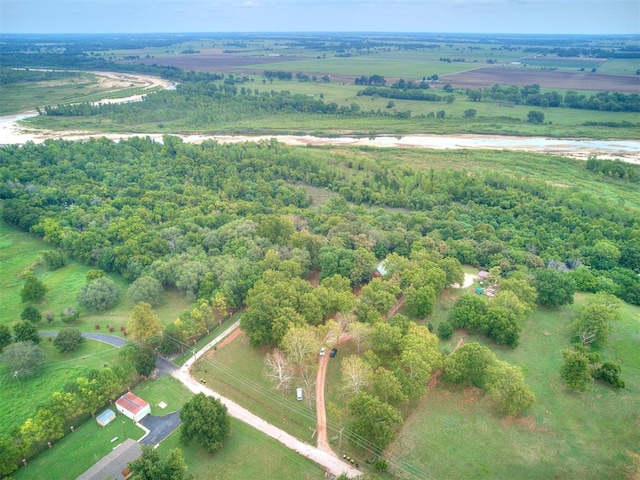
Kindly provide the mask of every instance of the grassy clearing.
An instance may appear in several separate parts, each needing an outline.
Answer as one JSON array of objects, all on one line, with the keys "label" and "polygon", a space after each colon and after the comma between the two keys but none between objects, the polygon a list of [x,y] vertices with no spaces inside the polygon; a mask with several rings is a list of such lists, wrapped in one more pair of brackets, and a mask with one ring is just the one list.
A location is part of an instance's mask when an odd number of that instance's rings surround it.
[{"label": "grassy clearing", "polygon": [[186,447],[179,444],[179,430],[170,435],[158,448],[161,456],[167,454],[171,448],[181,448],[189,472],[197,479],[212,478],[219,480],[239,480],[263,478],[268,479],[297,479],[320,480],[325,478],[324,472],[318,465],[290,450],[281,444],[244,423],[231,418],[231,435],[220,452],[212,456],[194,443]]},{"label": "grassy clearing", "polygon": [[33,376],[25,379],[19,380],[14,379],[12,374],[4,364],[0,365],[0,382],[3,386],[0,390],[0,431],[8,432],[14,427],[19,427],[26,419],[35,414],[37,407],[47,399],[53,392],[62,391],[65,384],[74,379],[88,369],[94,368],[98,369],[120,363],[118,348],[100,342],[88,340],[81,345],[75,352],[67,354],[60,354],[50,341],[43,339],[41,345],[47,355],[48,363],[44,366]]},{"label": "grassy clearing", "polygon": [[86,102],[93,102],[109,98],[118,98],[150,93],[156,89],[144,89],[133,85],[127,88],[104,85],[100,80],[98,76],[90,73],[80,73],[78,77],[31,83],[13,84],[9,86],[0,86],[0,98],[4,99],[0,106],[0,115],[4,115],[34,110],[38,107],[42,108],[46,105],[53,105]]},{"label": "grassy clearing", "polygon": [[[20,469],[13,474],[14,480],[64,480],[77,477],[110,452],[118,444],[129,438],[136,440],[142,437],[144,431],[136,426],[131,420],[116,412],[116,418],[107,427],[100,427],[97,422],[91,419],[76,429],[74,433],[69,434],[55,444],[51,450],[47,450],[31,460],[28,466]],[[112,443],[113,438],[117,439]]]},{"label": "grassy clearing", "polygon": [[[41,311],[52,311],[57,316],[52,323],[40,322],[39,327],[43,330],[57,330],[65,326],[72,326],[84,331],[93,331],[96,324],[101,326],[100,331],[106,331],[107,324],[115,327],[113,334],[120,334],[119,326],[128,323],[130,313],[134,306],[133,302],[127,298],[126,290],[130,284],[120,276],[115,274],[108,275],[121,287],[120,303],[107,312],[96,312],[80,309],[81,317],[75,324],[64,325],[59,318],[60,312],[70,305],[78,308],[77,295],[86,282],[86,272],[92,268],[71,261],[63,268],[53,271],[46,270],[41,264],[40,251],[53,248],[49,244],[32,235],[20,231],[0,221],[0,288],[4,294],[0,298],[0,323],[12,324],[20,319],[20,313],[24,307],[20,299],[20,293],[23,283],[21,273],[28,269],[33,269],[38,277],[44,282],[48,289],[45,299],[37,306]],[[154,309],[163,324],[175,320],[182,311],[189,309],[192,303],[187,301],[181,293],[175,290],[166,290],[163,304]]]},{"label": "grassy clearing", "polygon": [[293,391],[285,395],[278,393],[264,374],[264,366],[263,359],[268,350],[250,348],[246,335],[241,335],[228,345],[210,353],[197,362],[192,372],[194,377],[205,380],[208,386],[222,395],[239,403],[266,421],[308,443],[314,443],[311,434],[316,424],[315,410],[309,409],[304,402],[297,402]]},{"label": "grassy clearing", "polygon": [[[136,386],[133,390],[135,394],[146,400],[151,405],[151,414],[158,416],[166,415],[179,409],[193,396],[192,392],[185,388],[180,381],[170,376],[166,375],[157,379],[149,379]],[[157,406],[161,401],[168,405],[163,409]]]},{"label": "grassy clearing", "polygon": [[[640,444],[640,432],[637,428],[640,387],[640,360],[637,356],[640,346],[640,309],[626,305],[622,309],[622,320],[613,326],[609,344],[603,353],[607,359],[621,361],[627,388],[619,392],[598,383],[590,392],[582,394],[568,391],[559,376],[561,350],[569,346],[566,328],[587,296],[577,295],[575,305],[555,310],[538,310],[528,320],[521,338],[520,346],[514,350],[499,348],[479,336],[468,336],[466,340],[484,343],[494,350],[499,358],[522,367],[527,381],[539,399],[527,416],[510,420],[502,418],[493,411],[490,401],[477,389],[450,387],[441,384],[426,396],[406,421],[401,435],[389,450],[390,454],[436,478],[586,478],[623,478]],[[446,345],[452,347],[458,339],[453,337]]]}]

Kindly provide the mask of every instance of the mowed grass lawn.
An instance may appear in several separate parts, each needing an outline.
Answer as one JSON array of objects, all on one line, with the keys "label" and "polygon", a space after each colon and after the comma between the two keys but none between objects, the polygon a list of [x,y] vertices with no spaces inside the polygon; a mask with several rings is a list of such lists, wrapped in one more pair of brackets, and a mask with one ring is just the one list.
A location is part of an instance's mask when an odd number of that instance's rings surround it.
[{"label": "mowed grass lawn", "polygon": [[10,432],[12,428],[21,426],[24,421],[35,414],[37,407],[47,400],[51,394],[57,391],[62,391],[66,383],[75,379],[88,369],[99,369],[118,364],[121,360],[118,353],[119,349],[113,346],[100,342],[89,340],[85,341],[74,353],[60,354],[49,339],[43,339],[41,345],[47,356],[48,362],[36,372],[33,376],[19,380],[14,378],[12,373],[5,364],[0,364],[0,432]]},{"label": "mowed grass lawn", "polygon": [[[46,450],[41,454],[30,461],[27,467],[21,468],[12,474],[15,480],[66,480],[76,478],[107,454],[116,446],[128,438],[137,440],[144,435],[144,431],[138,427],[129,419],[116,412],[116,417],[108,426],[100,427],[94,419],[89,420],[55,444],[51,450]],[[116,408],[112,407],[113,412]]]},{"label": "mowed grass lawn", "polygon": [[[246,336],[242,334],[229,344],[208,354],[196,363],[192,373],[195,378],[205,380],[207,385],[220,394],[237,402],[266,421],[308,443],[314,444],[315,440],[310,436],[316,424],[315,408],[308,408],[306,402],[296,402],[295,389],[285,395],[276,391],[273,384],[269,381],[264,372],[264,357],[268,350],[251,348]],[[303,385],[296,383],[293,388]]]},{"label": "mowed grass lawn", "polygon": [[320,480],[326,478],[324,472],[318,465],[244,423],[231,418],[231,434],[220,451],[213,455],[209,455],[200,447],[196,443],[192,443],[188,446],[182,446],[179,441],[180,431],[178,430],[168,437],[157,449],[163,458],[171,448],[181,448],[189,472],[197,479],[235,480],[258,479],[293,479]]},{"label": "mowed grass lawn", "polygon": [[[526,381],[537,395],[537,402],[526,415],[515,419],[506,419],[495,412],[489,399],[478,389],[447,386],[441,383],[434,391],[429,392],[406,420],[401,434],[387,452],[391,456],[438,479],[477,478],[511,479],[516,478],[539,479],[558,478],[602,479],[638,478],[631,465],[640,452],[640,308],[624,304],[621,310],[622,320],[613,324],[608,344],[602,353],[606,359],[620,362],[626,388],[619,391],[598,383],[587,393],[568,391],[560,377],[561,351],[569,346],[567,327],[588,295],[578,294],[574,305],[554,310],[540,309],[530,316],[522,333],[520,346],[513,350],[498,348],[481,336],[467,336],[466,342],[478,341],[491,347],[500,359],[522,367]],[[459,337],[459,333],[442,346],[452,350]]]}]

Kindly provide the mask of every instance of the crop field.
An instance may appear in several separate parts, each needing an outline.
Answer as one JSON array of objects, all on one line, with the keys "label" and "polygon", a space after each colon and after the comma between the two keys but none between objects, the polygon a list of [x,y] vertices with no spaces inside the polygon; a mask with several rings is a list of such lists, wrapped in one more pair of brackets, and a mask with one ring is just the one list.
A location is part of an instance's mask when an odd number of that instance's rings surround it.
[{"label": "crop field", "polygon": [[527,85],[536,84],[547,88],[583,90],[614,91],[632,93],[640,93],[640,78],[630,76],[586,73],[550,71],[532,71],[527,69],[511,68],[486,67],[472,71],[449,75],[445,79],[455,88],[484,88],[496,84],[519,85]]}]

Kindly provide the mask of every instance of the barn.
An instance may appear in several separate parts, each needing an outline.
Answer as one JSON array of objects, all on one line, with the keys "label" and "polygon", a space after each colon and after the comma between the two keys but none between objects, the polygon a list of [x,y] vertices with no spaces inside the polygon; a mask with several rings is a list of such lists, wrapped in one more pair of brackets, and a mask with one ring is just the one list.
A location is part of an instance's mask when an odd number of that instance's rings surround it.
[{"label": "barn", "polygon": [[136,422],[138,422],[151,413],[150,406],[147,402],[134,394],[129,392],[120,397],[116,402],[116,410]]},{"label": "barn", "polygon": [[98,425],[103,426],[103,427],[107,425],[116,418],[116,414],[110,409],[106,409],[106,410],[100,413],[96,418]]}]

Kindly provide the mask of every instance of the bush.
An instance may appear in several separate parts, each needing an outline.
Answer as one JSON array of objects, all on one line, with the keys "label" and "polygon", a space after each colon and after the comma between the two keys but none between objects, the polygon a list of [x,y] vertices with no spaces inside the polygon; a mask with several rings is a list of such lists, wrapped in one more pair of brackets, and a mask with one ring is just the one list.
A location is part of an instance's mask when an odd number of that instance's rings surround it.
[{"label": "bush", "polygon": [[446,320],[442,321],[438,326],[437,336],[441,339],[443,340],[447,340],[452,337],[453,332],[453,328],[450,323]]},{"label": "bush", "polygon": [[66,258],[59,251],[55,250],[47,250],[42,252],[42,258],[48,270],[56,270],[65,266],[66,264]]},{"label": "bush", "polygon": [[592,376],[596,379],[601,380],[611,385],[615,388],[625,388],[625,382],[619,376],[621,368],[619,364],[612,362],[604,362],[604,363],[592,371]]},{"label": "bush", "polygon": [[33,323],[39,323],[42,319],[42,315],[40,311],[35,307],[30,305],[25,307],[21,313],[20,318],[23,320],[27,320]]},{"label": "bush", "polygon": [[61,312],[60,316],[63,323],[70,323],[78,319],[79,317],[79,312],[73,307],[67,307]]},{"label": "bush", "polygon": [[85,338],[81,334],[80,330],[73,328],[62,328],[58,333],[53,342],[54,346],[62,353],[71,352],[75,351],[79,345],[85,342]]}]

